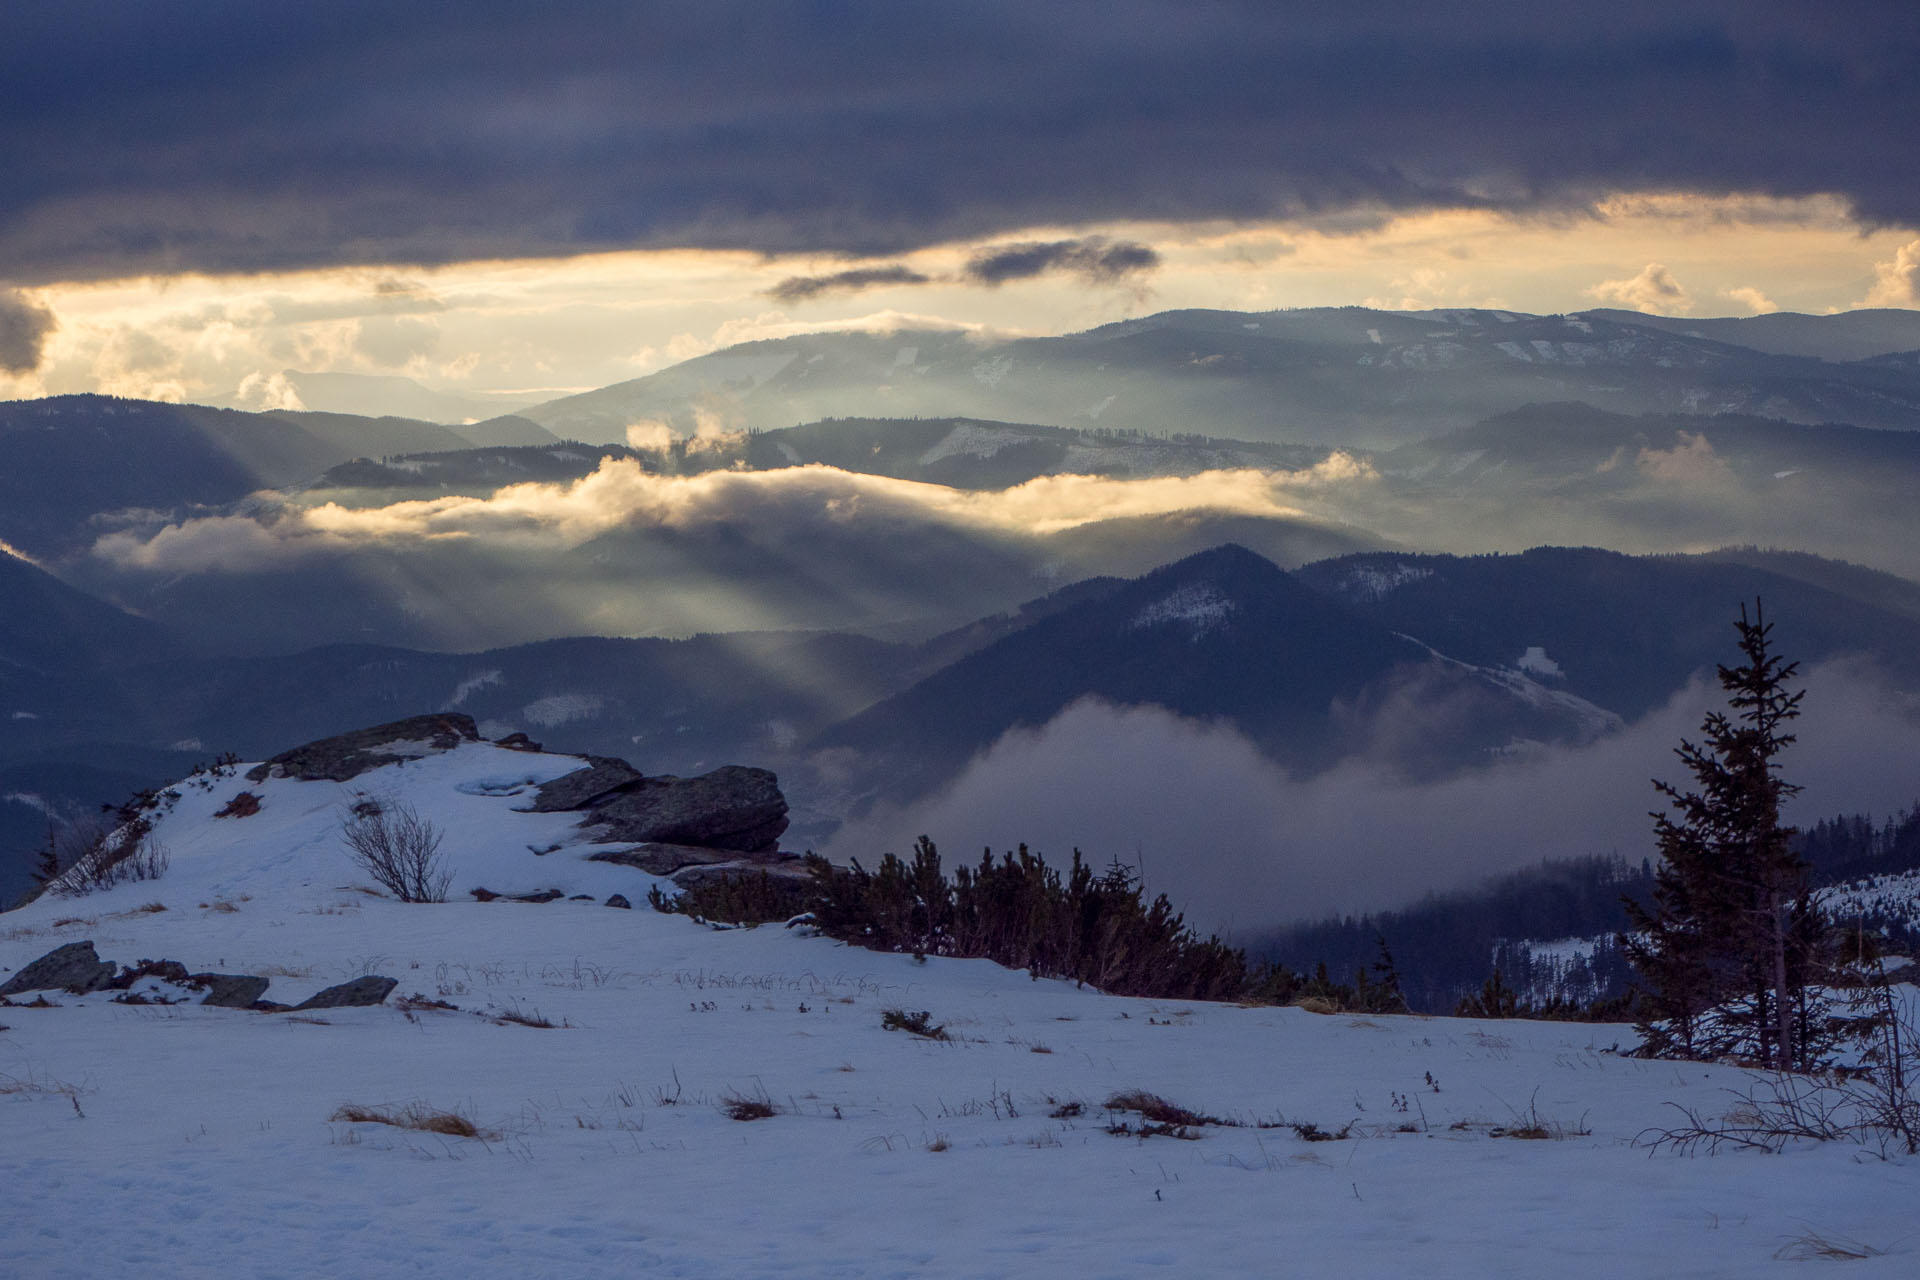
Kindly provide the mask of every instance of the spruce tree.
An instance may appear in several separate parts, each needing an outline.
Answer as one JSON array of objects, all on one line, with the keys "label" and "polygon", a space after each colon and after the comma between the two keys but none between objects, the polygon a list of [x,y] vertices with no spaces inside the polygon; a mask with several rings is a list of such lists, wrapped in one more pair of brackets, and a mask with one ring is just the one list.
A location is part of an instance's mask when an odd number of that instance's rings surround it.
[{"label": "spruce tree", "polygon": [[1731,714],[1715,711],[1704,719],[1700,744],[1683,740],[1676,753],[1693,778],[1692,790],[1655,780],[1672,811],[1652,815],[1661,858],[1649,907],[1627,903],[1635,934],[1623,940],[1646,991],[1640,1029],[1651,1053],[1695,1057],[1738,1056],[1778,1070],[1806,1066],[1810,1057],[1809,1031],[1816,1021],[1807,990],[1822,927],[1808,887],[1808,866],[1791,848],[1792,830],[1780,824],[1781,803],[1800,789],[1779,777],[1777,758],[1795,739],[1784,727],[1798,715],[1803,692],[1787,688],[1799,667],[1771,651],[1769,624],[1758,601],[1751,621],[1743,605],[1737,627],[1744,664],[1717,668]]}]

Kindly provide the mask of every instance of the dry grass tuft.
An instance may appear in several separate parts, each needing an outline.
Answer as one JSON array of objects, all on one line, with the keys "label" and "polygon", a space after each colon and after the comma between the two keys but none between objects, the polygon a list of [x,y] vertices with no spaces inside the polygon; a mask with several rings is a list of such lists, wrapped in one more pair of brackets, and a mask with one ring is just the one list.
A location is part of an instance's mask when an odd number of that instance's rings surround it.
[{"label": "dry grass tuft", "polygon": [[258,813],[261,806],[260,796],[250,791],[242,790],[234,795],[225,806],[213,814],[217,818],[243,818]]},{"label": "dry grass tuft", "polygon": [[457,1112],[438,1110],[416,1101],[403,1107],[375,1107],[352,1104],[343,1105],[330,1117],[334,1122],[383,1124],[398,1128],[452,1137],[482,1139],[498,1136],[483,1132],[467,1117]]},{"label": "dry grass tuft", "polygon": [[78,1086],[49,1078],[31,1075],[22,1078],[0,1072],[0,1096],[35,1094],[61,1096],[76,1099],[81,1090]]},{"label": "dry grass tuft", "polygon": [[779,1109],[764,1093],[752,1096],[730,1093],[722,1095],[720,1102],[722,1113],[732,1120],[743,1122],[770,1118],[779,1113]]},{"label": "dry grass tuft", "polygon": [[1795,1261],[1814,1260],[1860,1260],[1873,1257],[1885,1256],[1887,1251],[1858,1241],[1838,1239],[1810,1230],[1786,1242],[1773,1255],[1774,1259]]},{"label": "dry grass tuft", "polygon": [[512,1024],[537,1029],[548,1029],[571,1028],[564,1018],[561,1023],[556,1023],[540,1013],[537,1009],[524,1010],[514,1005],[504,1010],[497,1010],[485,1016],[496,1025]]}]

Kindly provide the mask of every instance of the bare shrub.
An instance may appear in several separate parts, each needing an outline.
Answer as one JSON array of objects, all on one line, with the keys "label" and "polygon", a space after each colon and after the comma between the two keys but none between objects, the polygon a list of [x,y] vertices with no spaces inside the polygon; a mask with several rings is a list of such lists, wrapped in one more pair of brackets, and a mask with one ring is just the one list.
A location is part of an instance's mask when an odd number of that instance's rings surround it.
[{"label": "bare shrub", "polygon": [[1808,1228],[1802,1235],[1785,1242],[1773,1255],[1775,1259],[1793,1261],[1822,1260],[1859,1260],[1886,1255],[1887,1250],[1858,1241],[1828,1236]]},{"label": "bare shrub", "polygon": [[1673,1104],[1685,1122],[1670,1129],[1650,1129],[1637,1141],[1657,1149],[1665,1147],[1684,1154],[1703,1149],[1712,1154],[1725,1146],[1776,1152],[1797,1141],[1851,1141],[1876,1149],[1881,1156],[1920,1154],[1920,1033],[1909,1010],[1897,998],[1883,968],[1878,968],[1855,1001],[1868,1012],[1859,1068],[1816,1075],[1774,1073],[1755,1079],[1745,1091],[1730,1091],[1734,1104],[1719,1118],[1708,1118],[1696,1109]]},{"label": "bare shrub", "polygon": [[342,822],[342,836],[356,864],[401,901],[412,903],[445,902],[452,878],[440,849],[443,833],[408,804],[398,801],[386,804],[363,802],[352,807]]},{"label": "bare shrub", "polygon": [[60,869],[45,882],[46,891],[58,896],[74,897],[108,889],[120,884],[156,880],[168,870],[171,860],[165,847],[154,836],[145,820],[136,820],[114,828],[98,822],[77,824],[60,833],[55,854]]}]

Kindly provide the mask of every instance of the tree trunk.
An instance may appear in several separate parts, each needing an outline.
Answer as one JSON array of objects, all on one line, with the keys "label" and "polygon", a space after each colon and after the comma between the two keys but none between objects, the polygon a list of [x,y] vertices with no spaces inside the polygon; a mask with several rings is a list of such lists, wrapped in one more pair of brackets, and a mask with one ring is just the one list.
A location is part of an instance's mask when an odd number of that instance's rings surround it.
[{"label": "tree trunk", "polygon": [[1775,1067],[1780,1070],[1792,1070],[1798,1064],[1795,1049],[1793,1006],[1788,980],[1787,958],[1788,926],[1782,915],[1781,893],[1775,887],[1768,892],[1768,917],[1771,933],[1768,941],[1771,952],[1775,1013],[1777,1024]]}]

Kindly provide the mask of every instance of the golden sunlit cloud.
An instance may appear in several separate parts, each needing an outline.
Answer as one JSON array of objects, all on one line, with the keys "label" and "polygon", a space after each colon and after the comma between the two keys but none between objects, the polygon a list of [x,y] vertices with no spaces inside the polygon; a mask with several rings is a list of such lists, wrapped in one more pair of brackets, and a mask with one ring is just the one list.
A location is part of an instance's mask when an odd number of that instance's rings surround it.
[{"label": "golden sunlit cloud", "polygon": [[1631,278],[1602,282],[1590,288],[1587,293],[1598,300],[1655,315],[1685,315],[1694,309],[1694,301],[1664,264],[1650,262],[1639,274]]},{"label": "golden sunlit cloud", "polygon": [[1892,262],[1875,263],[1876,281],[1859,305],[1865,307],[1897,307],[1908,308],[1920,306],[1920,239],[1898,247]]},{"label": "golden sunlit cloud", "polygon": [[120,567],[162,572],[255,571],[285,560],[384,544],[466,540],[552,549],[573,548],[618,529],[685,529],[740,520],[745,513],[797,523],[936,522],[991,533],[1046,535],[1098,521],[1200,510],[1275,518],[1300,517],[1302,498],[1377,481],[1372,465],[1338,452],[1312,468],[1291,471],[1223,470],[1176,477],[1125,479],[1079,475],[1046,475],[1005,491],[970,491],[813,465],[766,472],[713,472],[689,477],[648,474],[632,459],[607,459],[589,476],[566,484],[530,483],[506,487],[487,497],[453,496],[356,509],[330,503],[307,509],[285,507],[268,519],[222,516],[186,520],[146,537],[129,531],[106,535],[95,543],[94,554]]},{"label": "golden sunlit cloud", "polygon": [[[1072,332],[1166,308],[1253,310],[1358,304],[1403,310],[1474,306],[1552,313],[1612,304],[1668,314],[1705,314],[1717,299],[1733,314],[1920,305],[1920,244],[1911,228],[1863,229],[1840,200],[1640,194],[1617,196],[1580,212],[1522,217],[1472,209],[1408,213],[1363,209],[1288,221],[1039,226],[985,241],[945,244],[886,258],[884,270],[858,258],[685,250],[605,253],[568,259],[474,262],[425,269],[331,269],[258,276],[180,276],[41,286],[30,297],[53,318],[31,368],[0,371],[0,393],[21,396],[89,391],[257,408],[294,408],[301,400],[286,371],[410,378],[435,391],[480,398],[472,413],[492,413],[634,378],[730,344],[818,331],[957,330],[991,336]],[[1152,250],[1154,267],[1117,281],[1057,270],[982,286],[967,267],[999,248],[1098,242]],[[796,279],[854,281],[859,288],[786,289]]]},{"label": "golden sunlit cloud", "polygon": [[1779,305],[1765,295],[1761,290],[1748,286],[1740,286],[1722,290],[1720,295],[1740,304],[1756,315],[1769,314],[1780,311]]}]

